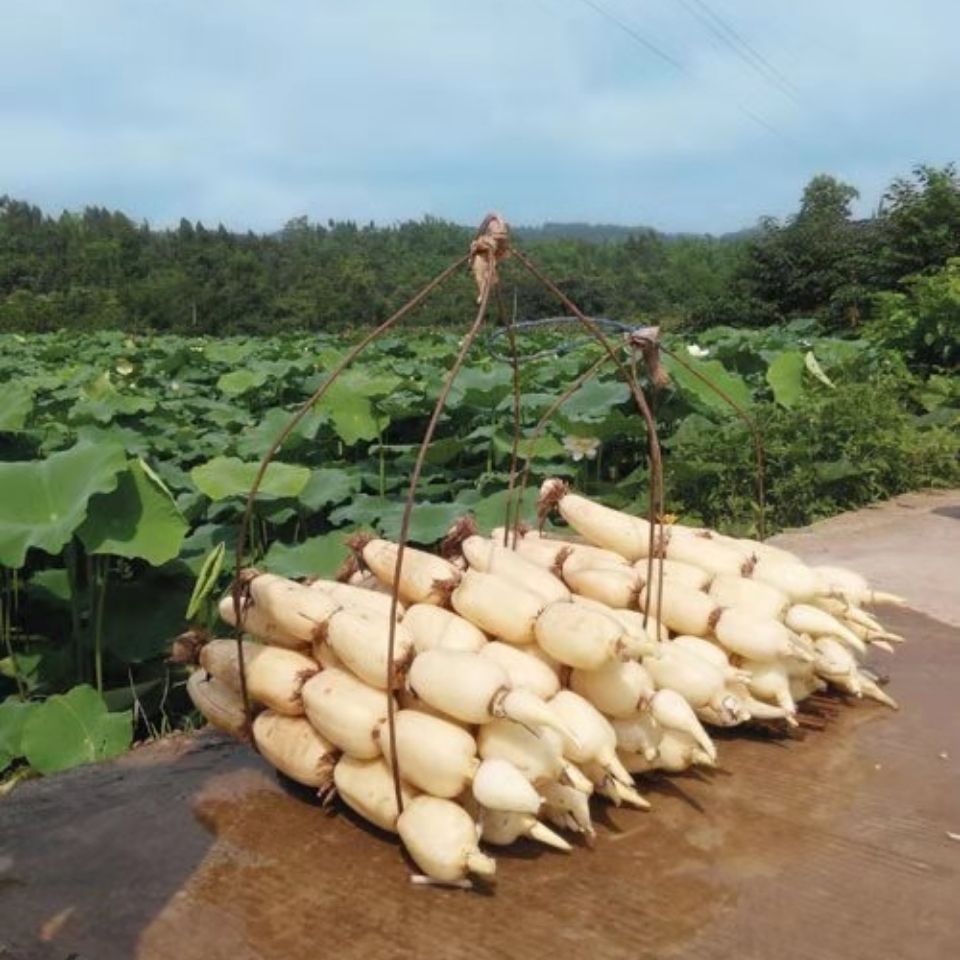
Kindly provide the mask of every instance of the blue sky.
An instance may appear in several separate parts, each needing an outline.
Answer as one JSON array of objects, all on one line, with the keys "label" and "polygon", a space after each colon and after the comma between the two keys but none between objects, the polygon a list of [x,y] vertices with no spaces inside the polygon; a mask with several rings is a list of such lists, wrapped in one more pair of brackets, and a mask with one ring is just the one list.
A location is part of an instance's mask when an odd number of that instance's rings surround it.
[{"label": "blue sky", "polygon": [[[273,230],[294,216],[388,222],[430,214],[471,224],[495,208],[516,224],[574,220],[653,225],[663,229],[721,232],[753,224],[760,215],[788,216],[811,175],[829,171],[861,189],[861,213],[874,207],[886,183],[918,162],[941,164],[960,157],[960,2],[952,0],[484,0],[50,0],[6,0],[0,35],[0,192],[29,200],[52,212],[98,203],[163,226],[187,217],[237,228]],[[724,27],[733,29],[776,73],[758,64]]]}]

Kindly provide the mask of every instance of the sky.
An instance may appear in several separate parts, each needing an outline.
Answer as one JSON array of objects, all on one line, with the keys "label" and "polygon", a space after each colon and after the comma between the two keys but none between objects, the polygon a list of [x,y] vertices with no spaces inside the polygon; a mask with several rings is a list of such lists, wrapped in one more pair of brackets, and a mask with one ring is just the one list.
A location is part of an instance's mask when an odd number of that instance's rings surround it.
[{"label": "sky", "polygon": [[295,216],[388,223],[430,215],[473,225],[494,209],[516,224],[573,221],[650,225],[664,230],[720,233],[751,226],[763,215],[786,217],[796,210],[804,184],[816,173],[832,173],[862,191],[857,213],[868,215],[891,180],[921,162],[941,165],[960,158],[960,2],[945,0],[402,0],[2,0],[0,12],[0,193],[30,201],[52,214],[98,204],[163,227],[184,217],[234,229],[275,230]]}]

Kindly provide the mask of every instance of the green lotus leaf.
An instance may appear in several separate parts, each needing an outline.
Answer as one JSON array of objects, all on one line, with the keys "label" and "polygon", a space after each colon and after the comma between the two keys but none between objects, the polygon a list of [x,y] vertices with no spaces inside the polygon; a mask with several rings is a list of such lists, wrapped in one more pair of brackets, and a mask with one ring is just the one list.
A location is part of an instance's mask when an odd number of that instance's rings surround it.
[{"label": "green lotus leaf", "polygon": [[587,382],[562,404],[560,410],[567,419],[574,421],[603,421],[612,409],[630,399],[630,391],[626,384],[616,381],[602,381],[594,379]]},{"label": "green lotus leaf", "polygon": [[471,367],[463,369],[457,377],[450,398],[450,406],[455,407],[465,404],[469,406],[494,406],[513,390],[513,373],[508,365],[497,365],[487,370]]},{"label": "green lotus leaf", "polygon": [[92,400],[100,400],[116,391],[111,381],[111,375],[109,370],[100,373],[97,377],[85,384],[82,388],[83,395]]},{"label": "green lotus leaf", "polygon": [[[451,462],[467,448],[466,440],[456,437],[442,437],[431,441],[425,456],[425,463],[438,466],[443,466]],[[381,450],[386,454],[390,455],[394,463],[401,462],[410,464],[414,462],[420,447],[418,442],[408,444],[388,444],[373,446],[370,451],[371,455],[377,455]]]},{"label": "green lotus leaf", "polygon": [[355,495],[348,501],[331,512],[329,519],[332,525],[337,526],[346,523],[367,526],[373,526],[383,516],[389,513],[395,506],[394,502],[382,497],[361,493]]},{"label": "green lotus leaf", "polygon": [[[453,522],[465,514],[462,505],[454,503],[441,503],[419,502],[414,505],[409,524],[408,539],[412,542],[425,545],[433,544],[442,539]],[[379,519],[378,528],[384,537],[394,540],[399,539],[404,503],[397,502],[392,509],[383,513]]]},{"label": "green lotus leaf", "polygon": [[[487,532],[505,523],[508,494],[507,489],[502,489],[472,505],[471,510],[480,529]],[[538,493],[537,487],[528,487],[524,492],[520,508],[520,519],[528,522],[535,522],[536,516],[536,504]]]},{"label": "green lotus leaf", "polygon": [[34,408],[34,392],[22,383],[15,381],[9,381],[0,386],[0,432],[18,432],[22,430]]},{"label": "green lotus leaf", "polygon": [[777,403],[789,409],[797,403],[803,394],[803,373],[805,368],[804,355],[798,351],[786,351],[776,356],[767,369],[766,379],[772,390]]},{"label": "green lotus leaf", "polygon": [[138,429],[134,429],[114,424],[105,427],[92,424],[85,424],[77,428],[76,433],[78,440],[86,441],[92,445],[106,443],[121,445],[130,456],[148,456],[156,442],[155,438],[150,436],[151,432],[141,424]]},{"label": "green lotus leaf", "polygon": [[331,389],[335,389],[338,384],[352,393],[357,393],[370,398],[387,396],[393,393],[402,383],[401,378],[392,373],[376,372],[369,366],[365,365],[362,369],[348,369],[342,373]]},{"label": "green lotus leaf", "polygon": [[[521,437],[518,444],[518,459],[521,461],[529,459],[548,459],[565,455],[564,447],[558,440],[549,434],[545,434],[535,438],[529,437]],[[504,433],[496,432],[493,437],[494,447],[502,454],[510,455],[512,451],[513,437]]]},{"label": "green lotus leaf", "polygon": [[306,485],[300,493],[298,499],[307,510],[318,511],[326,507],[339,504],[347,500],[359,489],[361,481],[356,471],[338,468],[322,468],[313,471]]},{"label": "green lotus leaf", "polygon": [[50,774],[84,764],[111,758],[125,751],[132,741],[132,716],[130,712],[110,714],[101,696],[89,685],[81,685],[62,695],[54,695],[31,711],[24,724],[21,735],[21,748],[30,765],[40,773]]},{"label": "green lotus leaf", "polygon": [[388,422],[386,417],[376,415],[373,405],[368,397],[350,387],[349,383],[342,380],[336,380],[316,406],[316,410],[326,415],[332,423],[334,430],[344,443],[351,446],[362,440],[370,441],[376,439]]},{"label": "green lotus leaf", "polygon": [[86,520],[77,533],[91,554],[109,554],[134,559],[144,559],[156,567],[178,556],[188,525],[169,492],[153,471],[140,459],[129,461],[128,470],[121,474],[115,491],[91,498]]},{"label": "green lotus leaf", "polygon": [[[23,728],[31,713],[39,706],[35,702],[21,701],[13,696],[0,703],[0,754],[5,754],[10,758],[15,758],[24,755],[21,742]],[[0,763],[0,769],[4,764]]]},{"label": "green lotus leaf", "polygon": [[23,566],[28,549],[37,548],[52,554],[59,553],[86,517],[90,500],[96,494],[110,492],[117,487],[119,475],[126,467],[126,456],[122,447],[114,444],[93,445],[81,442],[69,449],[53,454],[42,461],[0,463],[0,560],[0,564],[14,568]]},{"label": "green lotus leaf", "polygon": [[646,448],[646,424],[640,413],[631,404],[626,413],[620,406],[609,410],[604,418],[595,421],[581,420],[570,420],[561,413],[555,418],[554,425],[562,430],[565,435],[577,437],[592,437],[604,442],[610,441],[640,443]]},{"label": "green lotus leaf", "polygon": [[34,573],[26,585],[27,595],[31,602],[42,603],[69,607],[71,594],[68,570],[61,568],[51,568]]},{"label": "green lotus leaf", "polygon": [[239,527],[238,523],[225,523],[221,524],[202,524],[193,530],[183,543],[178,565],[186,569],[191,577],[199,577],[203,563],[208,554],[222,542],[225,546],[225,554],[223,560],[223,571],[230,573],[234,568],[234,559]]},{"label": "green lotus leaf", "polygon": [[[246,430],[237,438],[235,446],[236,451],[241,457],[259,458],[266,454],[277,437],[288,424],[293,415],[291,411],[277,407],[266,411],[261,420],[256,426]],[[317,411],[311,410],[295,428],[285,441],[282,449],[285,453],[298,452],[314,439],[323,419]]]},{"label": "green lotus leaf", "polygon": [[263,386],[267,380],[267,372],[262,369],[249,369],[245,368],[227,373],[220,376],[217,382],[217,389],[229,396],[239,396],[249,391]]},{"label": "green lotus leaf", "polygon": [[256,344],[248,342],[240,342],[219,339],[205,345],[202,349],[204,357],[212,363],[220,363],[233,366],[242,362],[253,353],[256,348]]},{"label": "green lotus leaf", "polygon": [[76,666],[74,652],[67,646],[44,645],[42,649],[31,652],[16,652],[15,661],[9,656],[0,660],[0,675],[15,681],[18,675],[29,693],[33,696],[62,689],[73,679]]},{"label": "green lotus leaf", "polygon": [[679,392],[701,406],[715,412],[730,416],[734,415],[733,409],[711,386],[721,390],[742,408],[747,408],[752,405],[753,399],[750,389],[745,380],[737,374],[726,369],[723,364],[716,360],[698,360],[691,358],[685,358],[686,364],[708,381],[709,385],[687,369],[668,357],[664,362]]},{"label": "green lotus leaf", "polygon": [[[252,487],[260,463],[242,461],[236,458],[220,456],[192,469],[190,475],[199,490],[214,501],[236,496],[246,497]],[[274,461],[268,466],[258,492],[265,496],[296,497],[301,493],[310,478],[309,468]]]},{"label": "green lotus leaf", "polygon": [[316,576],[331,577],[350,553],[345,544],[346,531],[343,530],[311,538],[301,543],[290,545],[277,542],[271,545],[260,566],[272,573],[289,577]]},{"label": "green lotus leaf", "polygon": [[71,422],[83,422],[92,420],[104,424],[111,422],[116,416],[130,416],[141,413],[150,413],[156,409],[157,403],[153,398],[110,392],[102,396],[79,401],[70,411],[69,418]]}]

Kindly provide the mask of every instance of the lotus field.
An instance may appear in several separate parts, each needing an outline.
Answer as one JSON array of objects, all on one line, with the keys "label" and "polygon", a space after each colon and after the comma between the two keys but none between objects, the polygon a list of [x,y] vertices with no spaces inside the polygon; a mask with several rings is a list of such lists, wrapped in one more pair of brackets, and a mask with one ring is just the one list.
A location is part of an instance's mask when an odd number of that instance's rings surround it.
[{"label": "lotus field", "polygon": [[[223,339],[103,334],[0,335],[0,776],[7,782],[118,754],[139,740],[198,721],[184,691],[186,672],[168,661],[172,640],[189,626],[215,627],[216,601],[230,580],[241,512],[258,464],[294,409],[312,393],[351,343],[350,338],[318,335]],[[812,320],[757,331],[721,328],[699,333],[696,344],[675,335],[666,342],[749,413],[762,430],[765,445],[768,532],[903,490],[955,480],[960,394],[948,376],[918,376],[882,344],[821,336]],[[350,368],[289,438],[266,474],[248,536],[248,561],[265,571],[290,576],[331,575],[347,555],[346,537],[361,530],[396,539],[410,472],[430,411],[460,342],[459,333],[416,330],[382,339]],[[542,413],[602,354],[567,327],[520,336],[523,440],[519,452],[532,468],[522,516],[530,522],[540,480],[555,475],[609,505],[639,513],[646,509],[646,436],[627,389],[608,365],[561,406],[540,438],[529,438]],[[512,368],[482,343],[456,382],[426,462],[410,530],[412,542],[430,548],[466,513],[485,531],[503,522],[513,431]],[[652,398],[665,452],[666,510],[688,523],[704,523],[744,535],[756,535],[758,515],[751,434],[729,407],[688,371],[666,360],[672,383]]]}]

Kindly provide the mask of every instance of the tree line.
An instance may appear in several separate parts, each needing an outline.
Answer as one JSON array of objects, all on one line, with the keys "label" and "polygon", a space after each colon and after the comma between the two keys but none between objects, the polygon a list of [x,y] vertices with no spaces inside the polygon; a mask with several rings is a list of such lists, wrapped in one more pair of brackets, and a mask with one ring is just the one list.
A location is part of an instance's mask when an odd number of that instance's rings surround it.
[{"label": "tree line", "polygon": [[[337,331],[379,322],[467,248],[473,229],[432,217],[386,226],[295,218],[274,234],[239,233],[182,219],[175,229],[156,229],[99,206],[51,217],[26,201],[0,196],[0,330],[27,332],[110,329],[222,335],[310,330]],[[825,174],[814,177],[804,190],[797,213],[782,221],[766,217],[756,229],[725,237],[662,234],[651,229],[596,228],[585,225],[555,225],[517,231],[518,242],[584,310],[627,321],[654,322],[691,329],[717,324],[762,326],[800,315],[817,316],[830,328],[854,328],[884,309],[883,291],[905,295],[914,278],[942,271],[951,258],[960,256],[960,178],[953,164],[943,167],[919,166],[891,183],[873,217],[855,220],[851,208],[857,189]],[[433,326],[460,324],[468,320],[470,279],[465,269],[456,282],[433,297],[417,313],[415,322]],[[519,270],[508,266],[504,287],[509,310],[529,319],[560,312],[549,294]]]}]

